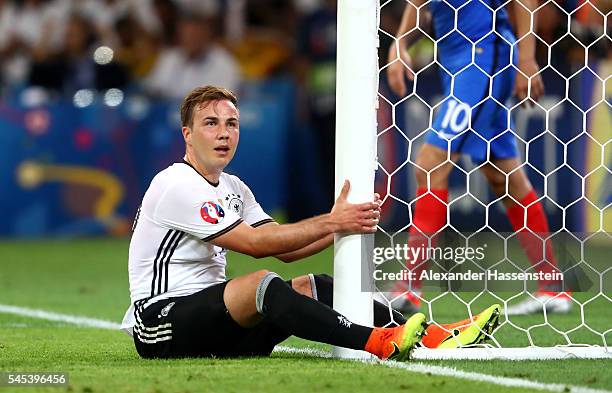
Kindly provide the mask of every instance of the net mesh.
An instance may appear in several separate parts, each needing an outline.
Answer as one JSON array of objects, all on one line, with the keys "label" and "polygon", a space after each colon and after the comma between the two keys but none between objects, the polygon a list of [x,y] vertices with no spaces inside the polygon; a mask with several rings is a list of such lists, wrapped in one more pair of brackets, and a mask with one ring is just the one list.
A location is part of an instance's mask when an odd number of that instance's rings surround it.
[{"label": "net mesh", "polygon": [[[391,247],[401,246],[418,236],[426,248],[485,246],[486,259],[469,258],[459,264],[439,254],[411,263],[405,258],[388,258],[378,268],[388,271],[484,272],[488,270],[533,273],[547,265],[563,274],[563,287],[552,291],[552,299],[535,297],[542,288],[539,281],[523,280],[520,285],[483,280],[473,286],[436,280],[422,280],[418,286],[410,280],[377,280],[377,299],[396,309],[406,306],[407,296],[428,315],[429,322],[439,325],[475,315],[490,303],[500,303],[504,309],[499,327],[489,340],[490,345],[498,347],[537,347],[584,345],[608,347],[612,341],[612,265],[610,261],[612,223],[610,178],[612,114],[612,53],[610,2],[541,2],[532,10],[518,2],[469,1],[437,0],[418,5],[403,1],[380,1],[379,23],[378,168],[376,178],[376,190],[383,199],[383,212],[376,244]],[[530,34],[535,37],[538,72],[547,91],[537,101],[495,94],[495,87],[509,70],[528,78],[512,59],[519,46],[500,31],[498,14],[518,5],[530,18]],[[526,174],[536,192],[537,200],[544,207],[550,231],[533,233],[526,220],[522,230],[538,238],[544,251],[549,243],[555,256],[544,255],[538,263],[531,261],[519,235],[509,223],[503,200],[521,201],[512,191],[513,174],[520,171]],[[487,9],[492,28],[490,32],[476,39],[462,30],[462,20],[471,18],[467,4],[475,2]],[[509,173],[498,167],[493,144],[510,133],[516,141],[520,165]],[[459,93],[462,73],[476,71],[487,80],[485,93],[478,102],[465,103]],[[437,131],[447,141],[446,157],[434,165],[419,154],[430,134]],[[431,232],[415,224],[415,208],[420,200],[426,204],[445,204],[445,209],[427,209],[427,215],[442,214],[442,225]],[[406,80],[406,94],[397,96],[388,84],[389,67],[399,62],[414,73],[414,81]],[[479,141],[486,154],[482,160],[470,159],[469,154],[458,157],[447,149],[467,135]],[[505,64],[487,70],[477,57],[488,50],[491,38],[508,48]],[[472,49],[471,59],[456,67],[448,67],[448,42],[460,38]],[[431,8],[447,7],[454,16],[454,26],[446,32],[431,32]],[[506,125],[493,134],[482,133],[476,126],[474,114],[487,105],[493,107],[479,116],[499,116]],[[396,33],[404,7],[413,7],[417,15],[417,26],[396,38]],[[539,298],[540,312],[530,315],[508,315],[505,311],[527,300]],[[571,291],[568,312],[554,313],[549,304],[559,299],[561,290]],[[394,43],[405,49],[407,42],[415,42],[410,46],[411,64],[388,51]],[[448,200],[436,193],[438,173],[448,171]],[[492,192],[485,176],[487,170],[502,192]],[[417,176],[427,185],[424,193],[418,193]],[[510,22],[516,26],[515,13],[508,12]],[[453,131],[443,135],[440,124]],[[432,215],[427,222],[436,221]]]}]

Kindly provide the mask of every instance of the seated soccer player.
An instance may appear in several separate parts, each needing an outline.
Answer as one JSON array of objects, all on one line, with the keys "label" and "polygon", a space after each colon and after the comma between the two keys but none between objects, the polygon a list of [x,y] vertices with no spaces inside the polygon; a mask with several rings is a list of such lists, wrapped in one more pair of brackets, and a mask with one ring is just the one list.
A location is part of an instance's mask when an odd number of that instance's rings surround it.
[{"label": "seated soccer player", "polygon": [[[276,345],[292,335],[311,340],[369,352],[383,359],[406,360],[426,331],[425,315],[418,313],[406,320],[398,313],[391,315],[387,307],[375,303],[375,327],[362,326],[352,322],[331,308],[333,288],[331,277],[323,275],[305,275],[286,281],[273,272],[262,270],[228,280],[225,273],[227,249],[257,257],[275,256],[288,262],[312,255],[333,243],[333,233],[371,233],[376,231],[380,213],[380,201],[376,195],[371,202],[356,204],[348,203],[349,182],[345,184],[330,213],[292,224],[278,225],[260,207],[249,187],[237,177],[223,172],[235,154],[239,139],[239,115],[236,96],[226,89],[207,86],[194,89],[184,100],[181,107],[182,132],[186,151],[183,159],[158,173],[151,182],[136,216],[129,252],[129,273],[131,304],[121,327],[132,334],[138,354],[146,358],[269,355]],[[500,314],[497,304],[460,327],[439,331],[440,327],[431,328],[430,346],[456,347],[481,341],[492,331]],[[399,326],[383,328],[395,321],[399,322]]]},{"label": "seated soccer player", "polygon": [[[437,41],[437,58],[445,72],[440,73],[445,97],[423,144],[417,154],[415,171],[417,186],[416,202],[408,244],[412,249],[426,246],[428,237],[435,244],[435,235],[447,224],[448,180],[454,162],[462,155],[467,155],[476,163],[496,195],[503,198],[509,220],[529,260],[536,271],[543,273],[558,273],[545,211],[520,162],[514,128],[508,102],[514,94],[523,105],[536,100],[543,94],[544,88],[535,57],[535,38],[531,31],[531,15],[528,10],[537,8],[537,0],[511,1],[500,6],[493,0],[467,2],[460,0],[435,1],[427,3],[423,0],[411,0],[406,6],[397,34],[398,40],[389,50],[387,73],[390,87],[397,95],[404,96],[407,92],[405,77],[414,81],[411,57],[406,50],[414,43],[418,12],[422,21],[431,21]],[[519,315],[546,312],[568,313],[573,303],[559,280],[539,281],[539,289],[532,297],[505,310],[508,315]],[[396,288],[390,298],[398,298],[397,308],[405,312],[419,311],[421,298],[421,280],[416,280],[408,287],[404,282]],[[428,263],[422,258],[409,263],[417,279]],[[508,10],[514,14],[517,35],[523,39],[517,41],[511,25]]]}]

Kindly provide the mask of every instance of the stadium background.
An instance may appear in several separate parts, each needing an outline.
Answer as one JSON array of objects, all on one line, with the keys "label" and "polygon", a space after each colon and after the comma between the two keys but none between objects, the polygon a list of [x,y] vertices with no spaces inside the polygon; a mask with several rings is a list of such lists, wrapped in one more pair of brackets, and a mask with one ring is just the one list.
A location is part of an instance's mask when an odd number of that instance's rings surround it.
[{"label": "stadium background", "polygon": [[[69,371],[71,380],[66,392],[121,391],[276,391],[281,384],[287,392],[320,391],[430,391],[455,393],[493,390],[493,378],[512,378],[514,385],[494,386],[497,392],[532,391],[530,381],[542,382],[549,391],[573,391],[570,385],[610,390],[612,379],[601,360],[533,361],[472,361],[410,362],[405,370],[325,359],[328,347],[291,337],[272,358],[227,360],[209,359],[142,362],[127,336],[115,329],[128,304],[127,253],[131,221],[151,177],[183,155],[174,80],[166,81],[165,90],[148,78],[160,58],[179,48],[175,35],[181,14],[200,15],[214,34],[209,41],[222,46],[235,65],[210,76],[215,83],[232,85],[239,92],[241,113],[241,145],[230,169],[248,183],[265,209],[281,220],[294,220],[327,210],[331,205],[335,37],[335,1],[318,0],[0,0],[0,305],[0,371]],[[582,2],[550,2],[540,11],[538,34],[551,47],[551,65],[544,73],[547,92],[541,102],[555,105],[546,136],[543,110],[517,111],[517,133],[530,142],[530,177],[542,196],[545,180],[536,170],[549,175],[545,205],[554,231],[562,226],[562,207],[567,207],[565,227],[576,232],[598,229],[601,209],[611,204],[610,173],[602,167],[584,179],[585,199],[580,199],[583,176],[601,163],[609,168],[612,154],[610,98],[612,94],[610,32],[587,51],[579,44],[596,42],[598,22],[585,6],[571,16],[571,28],[578,40],[568,36],[566,12],[573,12]],[[524,317],[499,329],[502,345],[527,348],[526,328],[536,345],[551,346],[573,341],[600,345],[611,340],[608,297],[587,292],[576,297],[585,307],[569,315]],[[419,98],[411,97],[396,108],[399,128],[383,134],[378,140],[381,166],[396,169],[407,159],[407,135],[418,146],[429,115],[421,100],[431,105],[440,99],[436,65],[431,65],[432,43],[422,42],[413,55],[421,69]],[[332,272],[333,251],[329,249],[301,263],[284,264],[271,258],[257,261],[231,252],[227,272],[230,278],[260,268],[272,269],[287,278],[308,272]],[[470,175],[470,196],[458,197],[451,207],[453,225],[464,232],[481,225],[484,211],[475,200],[490,201],[483,178]],[[464,301],[432,293],[436,321],[450,321],[465,318],[467,300],[477,310],[497,299],[461,293]],[[406,202],[414,196],[413,169],[409,163],[393,177],[392,192]],[[381,30],[395,31],[405,0],[387,2],[381,15]],[[391,202],[385,205],[384,220],[400,227],[407,224],[406,205]],[[610,276],[608,248],[595,246],[596,268]],[[511,230],[497,203],[490,213],[495,230]],[[101,320],[112,327],[107,330],[70,322],[76,315]],[[451,194],[455,199],[465,191],[466,177],[454,171]],[[592,140],[583,136],[563,146],[582,130],[584,112],[603,95],[606,101],[595,106],[584,120]],[[390,125],[391,106],[380,100],[379,131]],[[492,378],[468,381],[456,378],[457,370]],[[588,61],[589,68],[608,81],[603,92],[594,75],[581,67]],[[380,53],[381,65],[385,63],[389,39],[382,35]],[[380,93],[395,102],[400,98],[391,96],[381,73]],[[539,64],[546,63],[546,45],[538,43]],[[383,192],[387,181],[378,170],[376,189]],[[569,100],[565,100],[563,77],[570,77]],[[68,23],[72,9],[80,12],[75,24]],[[603,230],[611,231],[608,207]],[[74,70],[53,75],[39,70]],[[72,41],[63,36],[67,26],[72,29]],[[431,366],[451,367],[444,375]],[[460,163],[466,171],[474,167],[470,162]],[[605,8],[610,2],[596,1]]]},{"label": "stadium background", "polygon": [[[180,51],[188,44],[176,38],[182,15],[199,15],[212,33],[209,44],[223,47],[239,70],[235,78],[226,78],[239,92],[241,112],[241,145],[230,169],[250,184],[263,207],[274,215],[294,220],[325,211],[331,204],[332,167],[335,34],[335,2],[331,1],[144,1],[0,1],[1,31],[7,33],[0,42],[2,85],[0,107],[1,146],[0,165],[0,215],[0,237],[128,235],[131,220],[153,174],[183,156],[177,107],[180,101],[166,80],[152,87],[155,62],[171,51]],[[545,134],[545,112],[536,110],[517,112],[517,133],[530,142],[529,175],[541,195],[548,182],[546,206],[553,231],[559,228],[566,207],[566,228],[573,231],[596,230],[599,213],[593,207],[605,208],[611,201],[609,177],[601,167],[586,180],[588,202],[581,197],[582,179],[602,157],[608,166],[612,152],[595,144],[607,142],[612,128],[609,103],[612,85],[607,82],[605,93],[585,64],[604,79],[610,72],[612,51],[605,37],[586,51],[578,41],[590,44],[589,16],[574,14],[572,31],[582,28],[575,36],[563,36],[568,31],[561,10],[572,11],[578,4],[569,1],[545,6],[538,33],[550,45],[551,66],[543,72],[546,91],[542,104],[557,105],[550,114],[549,134]],[[429,109],[411,98],[397,108],[399,129],[378,139],[381,165],[394,168],[406,160],[408,145],[402,131],[417,144],[423,139],[414,137],[428,126]],[[484,219],[484,209],[469,196],[452,207],[453,225],[465,231],[481,226],[475,218]],[[419,98],[433,106],[440,98],[436,65],[427,67],[420,78]],[[409,164],[393,178],[393,192],[408,202],[414,194],[412,168]],[[68,70],[93,72],[96,76],[83,81],[53,79],[49,70],[59,62]],[[381,30],[395,31],[403,2],[392,2],[381,17]],[[404,205],[387,205],[384,218],[405,226],[407,217]],[[422,68],[432,60],[432,44],[425,43],[417,49],[417,60]],[[379,129],[390,125],[391,109],[383,100],[379,113]],[[465,193],[466,177],[455,171],[450,192]],[[475,197],[487,201],[483,179],[475,176],[471,189]],[[497,230],[510,230],[501,209],[490,210]],[[81,32],[90,38],[78,50],[71,47],[70,35]],[[51,26],[55,39],[47,38],[44,27],[34,32],[25,28],[34,21]],[[594,137],[572,139],[582,131],[583,110],[586,114],[587,131]],[[204,73],[200,82],[223,83],[225,78]],[[74,17],[83,22],[72,29],[62,28]],[[381,61],[390,40],[381,36]],[[546,64],[544,45],[539,42],[540,64]],[[382,76],[380,93],[392,98]],[[567,101],[563,79],[571,76]],[[386,180],[380,177],[376,188],[384,191]],[[569,141],[565,165],[563,143]],[[593,106],[604,93],[607,101]],[[468,162],[462,163],[466,171],[474,167]],[[147,42],[147,49],[139,48],[139,41]]]}]

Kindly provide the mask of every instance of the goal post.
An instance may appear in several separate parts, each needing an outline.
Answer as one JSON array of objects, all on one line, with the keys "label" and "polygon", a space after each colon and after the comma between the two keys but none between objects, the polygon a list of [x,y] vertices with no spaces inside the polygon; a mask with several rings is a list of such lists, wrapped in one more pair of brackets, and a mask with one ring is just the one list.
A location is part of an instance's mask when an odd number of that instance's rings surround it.
[{"label": "goal post", "polygon": [[[350,180],[351,186],[348,198],[351,203],[359,203],[373,200],[374,180],[376,166],[376,118],[378,75],[377,46],[378,34],[378,25],[377,20],[378,0],[338,0],[337,32],[336,112],[336,150],[335,173],[335,195],[338,195],[346,179]],[[372,302],[372,292],[362,288],[362,266],[368,265],[365,259],[369,258],[369,235],[336,235],[334,250],[334,308],[353,322],[369,326],[373,325]],[[336,347],[333,355],[342,358],[368,358],[372,356],[365,352]]]}]

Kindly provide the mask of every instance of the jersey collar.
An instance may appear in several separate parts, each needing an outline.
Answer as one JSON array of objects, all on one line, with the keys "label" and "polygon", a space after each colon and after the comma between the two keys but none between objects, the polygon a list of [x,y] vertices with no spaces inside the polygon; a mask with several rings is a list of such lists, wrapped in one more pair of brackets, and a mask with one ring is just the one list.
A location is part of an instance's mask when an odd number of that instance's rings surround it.
[{"label": "jersey collar", "polygon": [[210,181],[198,172],[189,162],[184,159],[183,158],[181,162],[178,163],[182,163],[187,165],[193,169],[199,175],[209,184],[214,187],[217,187],[219,184],[219,182],[214,183]]}]

